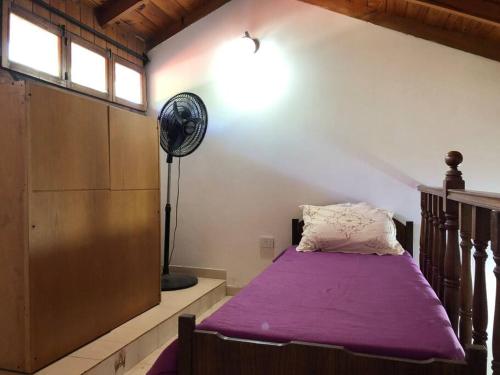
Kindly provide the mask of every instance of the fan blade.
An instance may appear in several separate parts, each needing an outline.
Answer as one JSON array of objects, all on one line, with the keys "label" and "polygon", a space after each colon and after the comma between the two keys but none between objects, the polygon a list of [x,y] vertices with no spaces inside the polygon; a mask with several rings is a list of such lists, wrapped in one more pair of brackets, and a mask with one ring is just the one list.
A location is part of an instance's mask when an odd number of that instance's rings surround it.
[{"label": "fan blade", "polygon": [[188,120],[184,118],[180,111],[178,105],[176,101],[174,101],[172,107],[172,113],[173,117],[168,123],[166,131],[167,135],[167,142],[170,152],[174,152],[178,150],[182,145],[185,140],[187,135],[185,131],[185,127]]},{"label": "fan blade", "polygon": [[181,146],[184,141],[186,137],[184,130],[184,126],[182,122],[172,121],[169,125],[167,133],[167,141],[170,151],[175,151]]},{"label": "fan blade", "polygon": [[173,106],[173,111],[176,121],[180,123],[181,125],[184,122],[182,116],[180,114],[177,103],[178,102],[174,101]]},{"label": "fan blade", "polygon": [[186,135],[182,132],[180,132],[176,137],[172,139],[170,143],[171,149],[171,151],[176,151],[181,147],[183,143],[186,138]]}]

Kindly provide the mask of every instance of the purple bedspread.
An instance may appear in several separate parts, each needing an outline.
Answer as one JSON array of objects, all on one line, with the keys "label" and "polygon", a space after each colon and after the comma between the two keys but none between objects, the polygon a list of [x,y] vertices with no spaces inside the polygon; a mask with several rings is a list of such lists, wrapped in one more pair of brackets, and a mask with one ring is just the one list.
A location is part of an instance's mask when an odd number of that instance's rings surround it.
[{"label": "purple bedspread", "polygon": [[[300,341],[338,345],[357,352],[414,359],[444,358],[464,360],[464,353],[452,329],[445,311],[436,295],[409,254],[398,256],[386,256],[319,252],[301,253],[290,247],[280,257],[236,296],[197,327],[201,329],[215,331],[230,337],[278,342]],[[148,375],[175,374],[177,345],[175,343],[164,351]]]}]

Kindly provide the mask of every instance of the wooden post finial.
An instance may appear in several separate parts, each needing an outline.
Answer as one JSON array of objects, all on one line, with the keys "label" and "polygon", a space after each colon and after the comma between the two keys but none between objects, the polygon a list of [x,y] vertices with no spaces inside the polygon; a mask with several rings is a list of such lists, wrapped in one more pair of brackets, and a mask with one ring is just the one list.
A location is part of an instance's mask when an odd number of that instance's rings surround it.
[{"label": "wooden post finial", "polygon": [[446,175],[446,179],[449,180],[461,180],[461,178],[462,172],[458,170],[458,166],[463,162],[463,156],[460,152],[456,151],[450,151],[446,154],[445,159],[445,163],[451,168],[447,171]]}]

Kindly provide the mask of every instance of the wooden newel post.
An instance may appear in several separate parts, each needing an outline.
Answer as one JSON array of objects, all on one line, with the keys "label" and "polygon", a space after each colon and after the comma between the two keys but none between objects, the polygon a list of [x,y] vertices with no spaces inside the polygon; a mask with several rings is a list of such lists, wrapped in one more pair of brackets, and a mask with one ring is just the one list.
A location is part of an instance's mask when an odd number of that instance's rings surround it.
[{"label": "wooden newel post", "polygon": [[445,217],[445,227],[447,235],[444,270],[444,304],[454,331],[457,333],[458,329],[459,313],[459,302],[460,274],[460,251],[458,238],[459,220],[459,206],[457,202],[450,200],[446,198],[450,189],[464,189],[465,185],[462,174],[458,169],[458,165],[463,161],[462,155],[456,151],[451,151],[446,155],[445,160],[446,164],[450,167],[446,174],[443,186],[445,195],[444,207]]},{"label": "wooden newel post", "polygon": [[493,358],[492,365],[493,375],[500,375],[500,211],[493,211],[491,215],[491,246],[493,253],[493,257],[496,265],[494,271],[496,279],[496,299],[494,315],[493,336],[492,348],[493,354]]}]

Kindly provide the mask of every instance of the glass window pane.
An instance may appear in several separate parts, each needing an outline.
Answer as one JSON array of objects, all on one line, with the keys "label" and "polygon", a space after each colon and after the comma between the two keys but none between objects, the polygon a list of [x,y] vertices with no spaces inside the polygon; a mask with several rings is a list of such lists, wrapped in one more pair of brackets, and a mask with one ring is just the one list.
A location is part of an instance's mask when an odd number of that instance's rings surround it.
[{"label": "glass window pane", "polygon": [[59,54],[60,42],[59,36],[48,31],[20,17],[13,13],[10,13],[9,45],[8,56],[10,61],[15,62],[48,74],[58,77],[60,76],[60,58]]},{"label": "glass window pane", "polygon": [[142,93],[142,75],[138,72],[119,63],[115,63],[115,96],[122,99],[138,104],[143,104]]},{"label": "glass window pane", "polygon": [[71,82],[105,93],[107,92],[106,62],[106,58],[99,54],[81,46],[79,44],[72,42],[71,45]]}]

